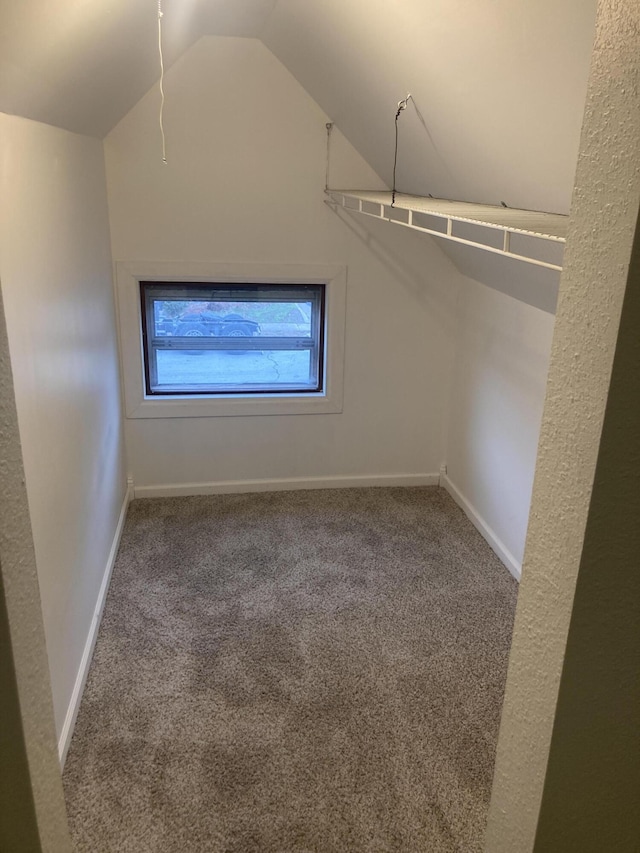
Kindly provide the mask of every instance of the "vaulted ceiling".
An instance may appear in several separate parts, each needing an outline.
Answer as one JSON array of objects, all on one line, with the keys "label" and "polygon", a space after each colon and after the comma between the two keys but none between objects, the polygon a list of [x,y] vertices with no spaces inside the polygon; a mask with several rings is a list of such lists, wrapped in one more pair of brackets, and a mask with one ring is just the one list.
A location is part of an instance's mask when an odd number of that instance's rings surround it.
[{"label": "vaulted ceiling", "polygon": [[[280,59],[389,186],[392,179],[395,111],[398,100],[411,92],[412,100],[399,119],[398,189],[410,192],[563,212],[569,207],[592,42],[596,0],[162,0],[165,55],[167,68],[203,34],[259,38]],[[0,111],[19,115],[102,138],[158,79],[157,0],[0,0]]]},{"label": "vaulted ceiling", "polygon": [[[0,111],[20,115],[84,134],[103,137],[158,79],[158,0],[0,0]],[[258,38],[277,0],[162,0],[164,53],[167,68],[201,36],[207,34]]]},{"label": "vaulted ceiling", "polygon": [[398,188],[411,193],[434,196],[560,212],[568,211],[577,155],[595,21],[596,0],[320,0],[278,0],[261,38],[291,71],[389,186],[393,168],[394,118],[397,102],[411,92],[413,100],[399,118]]}]

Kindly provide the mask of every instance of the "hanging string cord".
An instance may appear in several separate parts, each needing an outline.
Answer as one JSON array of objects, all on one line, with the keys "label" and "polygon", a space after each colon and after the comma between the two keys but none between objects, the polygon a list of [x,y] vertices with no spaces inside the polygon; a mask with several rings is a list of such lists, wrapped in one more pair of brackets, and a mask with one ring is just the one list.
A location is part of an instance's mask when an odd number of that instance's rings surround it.
[{"label": "hanging string cord", "polygon": [[330,155],[330,144],[331,134],[333,127],[333,123],[329,121],[326,125],[327,136],[326,157],[326,167],[325,186],[325,190],[329,190]]},{"label": "hanging string cord", "polygon": [[396,173],[398,149],[398,120],[401,113],[403,111],[408,107],[408,101],[413,97],[409,93],[406,97],[398,102],[397,110],[395,116],[395,145],[394,154],[393,173],[392,194],[391,207],[393,207],[395,203],[396,193]]},{"label": "hanging string cord", "polygon": [[164,65],[162,41],[162,19],[163,15],[162,8],[162,0],[158,0],[158,46],[160,66],[160,76],[159,87],[161,99],[159,114],[159,121],[162,144],[162,163],[167,164],[166,153],[166,145],[163,118],[164,105],[165,101],[164,86]]}]

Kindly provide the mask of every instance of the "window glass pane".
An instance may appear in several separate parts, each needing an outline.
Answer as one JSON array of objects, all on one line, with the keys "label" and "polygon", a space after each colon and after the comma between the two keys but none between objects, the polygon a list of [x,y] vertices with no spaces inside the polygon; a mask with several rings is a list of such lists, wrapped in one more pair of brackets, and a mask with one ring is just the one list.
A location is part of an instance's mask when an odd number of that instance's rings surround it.
[{"label": "window glass pane", "polygon": [[203,285],[141,282],[141,292],[144,320],[143,328],[146,389],[149,394],[287,392],[291,391],[310,392],[322,390],[324,292],[324,285]]},{"label": "window glass pane", "polygon": [[215,336],[312,337],[312,302],[271,302],[267,301],[215,302],[199,300],[154,300],[154,323],[156,336]]},{"label": "window glass pane", "polygon": [[310,351],[254,351],[160,350],[157,359],[157,381],[156,386],[159,390],[185,386],[205,388],[211,386],[213,376],[221,391],[226,387],[246,386],[280,389],[290,386],[301,387],[313,387],[317,383],[311,373]]}]

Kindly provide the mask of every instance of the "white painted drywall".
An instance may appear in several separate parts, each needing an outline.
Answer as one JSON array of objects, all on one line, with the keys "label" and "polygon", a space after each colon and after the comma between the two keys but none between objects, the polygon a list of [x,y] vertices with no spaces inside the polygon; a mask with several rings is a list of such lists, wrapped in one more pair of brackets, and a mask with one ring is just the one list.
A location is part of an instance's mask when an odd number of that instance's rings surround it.
[{"label": "white painted drywall", "polygon": [[[344,408],[342,414],[251,417],[126,420],[128,464],[137,487],[191,483],[325,477],[437,473],[442,459],[442,422],[453,339],[453,304],[457,283],[457,271],[428,238],[382,224],[335,213],[322,202],[325,179],[325,115],[276,58],[257,40],[207,37],[196,44],[167,74],[165,117],[168,165],[162,165],[158,123],[158,93],[154,90],[144,97],[105,140],[113,256],[116,261],[210,261],[232,263],[338,264],[348,266]],[[333,131],[331,183],[384,186],[379,179],[337,131]]]},{"label": "white painted drywall", "polygon": [[[634,675],[616,661],[631,640],[637,643],[637,623],[626,599],[618,605],[608,572],[637,575],[637,550],[632,561],[622,548],[610,543],[602,527],[608,514],[591,501],[599,455],[616,460],[613,467],[598,470],[598,502],[619,487],[629,489],[627,473],[617,467],[624,456],[611,456],[611,444],[637,434],[637,411],[625,410],[624,376],[611,402],[621,425],[600,444],[626,287],[637,288],[637,279],[627,283],[640,202],[640,9],[636,0],[601,0],[563,274],[561,283],[523,568],[499,741],[486,844],[486,853],[529,853],[533,850],[630,851],[637,849],[637,836],[618,845],[619,827],[593,824],[588,816],[567,821],[562,802],[562,767],[549,756],[565,754],[574,763],[589,746],[571,726],[571,712],[562,720],[555,719],[561,680],[571,696],[571,685],[589,684],[607,659],[619,674],[617,688],[627,701],[620,719],[594,683],[595,714],[585,707],[578,726],[591,716],[595,733],[619,726],[615,749],[633,748],[637,741],[637,707],[627,704]],[[595,747],[594,763],[568,780],[572,803],[583,793],[597,799],[599,748]],[[637,776],[637,754],[632,762],[622,761],[618,795],[637,811],[637,789],[628,784]],[[630,526],[637,527],[636,505],[621,509],[620,536]],[[536,842],[541,803],[549,794],[544,840]],[[613,815],[611,791],[604,791],[596,811]],[[629,445],[629,468],[637,479],[637,445]],[[588,627],[599,634],[600,647],[591,667],[589,657],[595,648]],[[616,594],[622,598],[633,585],[625,580]],[[626,335],[637,335],[637,321],[626,324]],[[601,622],[593,618],[602,605],[609,610]],[[568,637],[573,636],[571,660],[565,658]],[[574,603],[577,596],[580,605],[574,627]],[[630,376],[631,388],[637,387],[637,374]],[[624,305],[636,312],[635,298]],[[631,350],[626,339],[621,350],[627,355]]]},{"label": "white painted drywall", "polygon": [[572,188],[593,35],[596,0],[484,0],[401,0],[323,0],[319,2],[279,1],[262,35],[263,41],[292,72],[384,180],[391,182],[394,139],[394,115],[397,102],[411,92],[414,99],[399,120],[398,188],[406,192],[528,208],[567,213]]},{"label": "white painted drywall", "polygon": [[121,412],[103,153],[101,142],[20,118],[0,114],[0,276],[5,310],[26,479],[58,735],[67,713],[125,493]]},{"label": "white painted drywall", "polygon": [[517,567],[522,563],[554,321],[553,315],[533,307],[472,279],[464,278],[459,297],[459,324],[455,362],[451,384],[446,456],[448,477],[454,486],[512,556]]}]

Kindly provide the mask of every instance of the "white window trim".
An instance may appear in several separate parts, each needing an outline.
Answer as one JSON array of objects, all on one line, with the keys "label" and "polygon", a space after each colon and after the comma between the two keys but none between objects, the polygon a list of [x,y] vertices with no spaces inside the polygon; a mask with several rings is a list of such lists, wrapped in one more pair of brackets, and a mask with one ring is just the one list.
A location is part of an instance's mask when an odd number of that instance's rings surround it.
[{"label": "white window trim", "polygon": [[[116,292],[125,411],[127,418],[170,418],[341,413],[343,405],[344,346],[347,270],[344,266],[322,265],[227,264],[204,262],[121,262],[116,262]],[[189,395],[158,399],[145,394],[143,351],[141,333],[141,306],[139,281],[167,281],[278,284],[325,284],[325,388],[322,392],[307,394],[263,394],[200,396]]]}]

